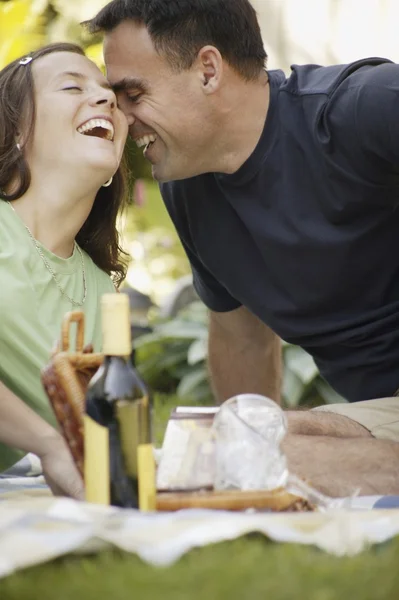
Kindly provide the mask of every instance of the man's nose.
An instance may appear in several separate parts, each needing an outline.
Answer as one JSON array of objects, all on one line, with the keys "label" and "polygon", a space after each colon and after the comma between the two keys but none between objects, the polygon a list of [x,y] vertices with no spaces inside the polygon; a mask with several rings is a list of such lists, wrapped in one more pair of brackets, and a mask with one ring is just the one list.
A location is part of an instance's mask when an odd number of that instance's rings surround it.
[{"label": "man's nose", "polygon": [[127,121],[129,128],[129,132],[130,132],[132,127],[136,121],[136,119],[133,114],[128,114],[124,113],[127,120]]},{"label": "man's nose", "polygon": [[118,98],[119,102],[118,106],[123,113],[125,117],[127,120],[129,127],[133,125],[135,123],[136,119],[136,118],[133,113],[132,108],[132,107],[127,104],[124,100],[123,98]]}]

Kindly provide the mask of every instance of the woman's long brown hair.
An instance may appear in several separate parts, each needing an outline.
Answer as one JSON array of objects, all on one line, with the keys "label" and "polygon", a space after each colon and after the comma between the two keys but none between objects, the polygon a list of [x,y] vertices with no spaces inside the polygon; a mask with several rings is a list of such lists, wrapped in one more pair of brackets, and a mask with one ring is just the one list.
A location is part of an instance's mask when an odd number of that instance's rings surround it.
[{"label": "woman's long brown hair", "polygon": [[[29,166],[22,153],[16,146],[23,123],[29,123],[28,131],[24,132],[24,146],[29,143],[35,124],[35,90],[31,66],[33,62],[23,65],[19,64],[21,59],[17,59],[0,71],[0,191],[0,199],[12,201],[24,195],[30,186],[31,176]],[[85,250],[99,268],[112,276],[115,284],[119,286],[126,276],[126,262],[127,255],[120,246],[116,224],[118,213],[125,205],[125,166],[121,165],[113,178],[112,184],[108,187],[101,187],[97,194],[90,214],[76,237],[78,245]],[[55,43],[43,47],[29,54],[33,61],[48,54],[59,52],[69,52],[85,56],[83,49],[78,45],[67,43]],[[7,194],[3,191],[13,182],[13,191]]]}]

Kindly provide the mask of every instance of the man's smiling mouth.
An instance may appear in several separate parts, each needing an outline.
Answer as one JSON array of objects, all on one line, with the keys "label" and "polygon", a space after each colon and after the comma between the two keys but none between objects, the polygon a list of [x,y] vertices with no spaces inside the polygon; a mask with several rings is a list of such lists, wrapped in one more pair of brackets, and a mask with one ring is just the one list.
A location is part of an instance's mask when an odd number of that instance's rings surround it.
[{"label": "man's smiling mouth", "polygon": [[88,136],[97,137],[110,141],[113,141],[114,137],[114,128],[113,124],[109,121],[105,119],[99,118],[94,118],[87,121],[77,128],[77,130],[80,134]]},{"label": "man's smiling mouth", "polygon": [[134,140],[138,148],[145,146],[146,150],[150,145],[156,141],[157,137],[155,134],[148,134]]}]

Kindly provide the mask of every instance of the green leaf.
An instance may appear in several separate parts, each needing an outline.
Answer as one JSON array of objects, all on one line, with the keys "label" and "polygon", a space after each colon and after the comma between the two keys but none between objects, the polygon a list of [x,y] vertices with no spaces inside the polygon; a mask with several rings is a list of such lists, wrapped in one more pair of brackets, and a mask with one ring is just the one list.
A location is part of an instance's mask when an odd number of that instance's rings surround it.
[{"label": "green leaf", "polygon": [[177,388],[177,395],[180,397],[190,395],[197,386],[201,383],[207,379],[207,373],[205,368],[199,368],[184,376],[180,382]]},{"label": "green leaf", "polygon": [[299,405],[305,386],[301,380],[294,372],[287,368],[284,370],[283,381],[283,396],[286,406],[291,408]]},{"label": "green leaf", "polygon": [[284,361],[287,368],[293,372],[296,376],[300,378],[303,383],[307,384],[313,380],[318,374],[318,369],[312,357],[303,349],[297,346],[290,346],[285,349],[284,356]]},{"label": "green leaf", "polygon": [[206,306],[200,301],[196,302],[193,302],[179,312],[179,317],[183,319],[200,323],[207,327],[208,323],[208,310]]},{"label": "green leaf", "polygon": [[136,349],[155,343],[159,343],[164,341],[164,339],[156,330],[155,332],[146,334],[140,336],[134,340],[133,347]]},{"label": "green leaf", "polygon": [[208,347],[207,340],[203,339],[198,339],[191,344],[188,350],[187,359],[188,365],[194,365],[206,359],[208,351]]},{"label": "green leaf", "polygon": [[188,365],[186,361],[185,361],[178,364],[172,369],[171,368],[171,373],[176,379],[180,381],[182,378],[189,374],[193,372],[193,367],[189,365]]},{"label": "green leaf", "polygon": [[156,357],[156,363],[159,369],[169,370],[177,365],[181,364],[186,362],[186,358],[187,354],[186,350],[181,350],[177,352],[173,352],[167,351],[163,355]]},{"label": "green leaf", "polygon": [[177,319],[162,325],[157,328],[158,333],[165,338],[194,339],[207,339],[207,328],[203,324]]},{"label": "green leaf", "polygon": [[188,397],[185,397],[184,401],[190,401],[194,403],[194,405],[214,405],[215,401],[208,381],[205,381],[201,383],[192,391]]},{"label": "green leaf", "polygon": [[320,378],[315,382],[315,386],[324,400],[326,404],[347,403],[347,400],[337,393],[327,382]]},{"label": "green leaf", "polygon": [[206,327],[201,324],[191,322],[179,321],[175,320],[161,325],[157,325],[152,333],[146,334],[139,337],[135,340],[134,345],[136,349],[140,348],[149,344],[175,340],[186,340],[190,341],[200,339],[207,340],[208,334]]}]

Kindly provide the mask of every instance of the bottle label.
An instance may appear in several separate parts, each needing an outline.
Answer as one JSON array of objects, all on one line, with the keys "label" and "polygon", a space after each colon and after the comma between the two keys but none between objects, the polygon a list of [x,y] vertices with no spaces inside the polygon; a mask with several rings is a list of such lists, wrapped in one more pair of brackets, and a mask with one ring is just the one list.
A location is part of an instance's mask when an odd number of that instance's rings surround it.
[{"label": "bottle label", "polygon": [[140,444],[138,448],[138,481],[139,503],[139,507],[141,511],[155,511],[156,507],[156,476],[155,463],[152,444]]},{"label": "bottle label", "polygon": [[92,503],[110,505],[110,462],[109,433],[108,428],[100,425],[87,415],[83,415],[84,431],[84,476],[86,496],[86,501]]},{"label": "bottle label", "polygon": [[124,401],[122,400],[117,402],[116,414],[119,424],[120,437],[121,441],[127,474],[136,480],[138,476],[138,462],[137,453],[139,445],[150,443],[149,434],[150,427],[149,420],[149,399],[146,395],[142,399],[137,399],[133,402]]}]

